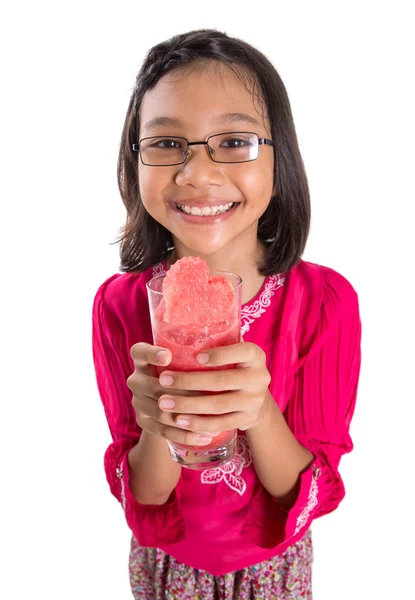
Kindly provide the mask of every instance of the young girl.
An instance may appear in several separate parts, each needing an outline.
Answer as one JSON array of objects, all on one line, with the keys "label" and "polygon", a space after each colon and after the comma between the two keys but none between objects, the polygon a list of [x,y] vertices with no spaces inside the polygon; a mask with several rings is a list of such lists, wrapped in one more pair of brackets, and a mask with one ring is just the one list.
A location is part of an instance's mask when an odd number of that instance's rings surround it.
[{"label": "young girl", "polygon": [[[334,510],[346,493],[338,469],[341,456],[353,449],[348,430],[355,406],[360,364],[360,322],[357,295],[350,283],[334,270],[302,260],[310,223],[309,192],[286,90],[276,70],[262,54],[246,43],[213,30],[199,30],[176,36],[150,50],[139,73],[126,116],[118,163],[119,188],[128,213],[121,248],[121,271],[101,284],[93,306],[93,348],[98,387],[113,440],[105,455],[105,471],[112,492],[121,503],[132,534],[129,568],[133,596],[137,599],[311,599],[312,546],[310,528],[312,520]],[[238,365],[217,375],[213,372],[182,373],[170,371],[171,352],[153,345],[145,283],[185,256],[201,256],[212,269],[235,272],[243,279],[242,342],[199,355],[200,363],[209,366]],[[169,457],[168,441],[202,446],[210,442],[212,433],[238,428],[237,454],[230,463],[203,472],[183,468]],[[196,390],[220,392],[207,396]],[[157,378],[156,366],[165,368]]]}]

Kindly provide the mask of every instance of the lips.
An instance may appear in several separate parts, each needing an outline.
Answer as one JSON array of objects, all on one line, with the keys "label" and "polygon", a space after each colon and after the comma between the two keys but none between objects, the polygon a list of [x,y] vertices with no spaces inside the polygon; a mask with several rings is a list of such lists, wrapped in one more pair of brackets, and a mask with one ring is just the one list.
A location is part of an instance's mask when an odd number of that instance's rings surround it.
[{"label": "lips", "polygon": [[184,199],[174,198],[169,202],[174,204],[176,208],[184,213],[191,214],[194,216],[214,216],[218,214],[224,213],[233,208],[234,204],[240,204],[232,199],[205,198],[190,198]]},{"label": "lips", "polygon": [[242,203],[232,201],[199,199],[189,200],[183,200],[175,199],[168,202],[172,209],[184,220],[193,223],[217,223],[228,218],[237,208]]},{"label": "lips", "polygon": [[176,203],[176,207],[182,212],[190,215],[197,216],[214,216],[218,214],[223,214],[229,211],[236,204],[232,202],[226,203],[228,204],[212,205],[196,206],[194,205],[190,206],[186,204],[182,204]]}]

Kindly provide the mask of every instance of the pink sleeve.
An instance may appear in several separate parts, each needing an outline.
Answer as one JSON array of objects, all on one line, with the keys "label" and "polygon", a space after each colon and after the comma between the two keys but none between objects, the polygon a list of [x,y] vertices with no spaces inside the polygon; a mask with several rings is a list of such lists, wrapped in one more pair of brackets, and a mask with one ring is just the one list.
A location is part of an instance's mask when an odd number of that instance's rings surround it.
[{"label": "pink sleeve", "polygon": [[300,357],[299,368],[295,377],[293,391],[284,414],[290,428],[299,442],[314,454],[314,462],[300,475],[300,489],[294,506],[288,511],[278,506],[277,501],[270,496],[261,485],[254,498],[256,507],[251,510],[257,513],[256,525],[261,524],[261,531],[251,532],[261,547],[272,548],[282,544],[286,547],[301,537],[314,519],[335,510],[345,495],[345,490],[338,468],[341,456],[353,449],[349,428],[355,406],[361,358],[360,353],[361,327],[357,294],[347,280],[331,269],[322,267],[325,281],[323,299],[318,326],[312,346],[306,356]]},{"label": "pink sleeve", "polygon": [[94,299],[92,327],[93,357],[98,388],[113,441],[107,449],[104,458],[105,473],[112,493],[122,505],[128,525],[141,546],[155,547],[182,541],[185,537],[185,525],[180,506],[179,498],[181,490],[181,481],[165,505],[142,505],[136,501],[129,487],[127,455],[129,451],[138,441],[141,431],[136,422],[134,409],[131,402],[132,395],[125,381],[133,371],[133,364],[126,347],[125,338],[122,332],[121,324],[115,313],[109,311],[105,297],[109,285],[116,275],[105,282],[99,289]]}]

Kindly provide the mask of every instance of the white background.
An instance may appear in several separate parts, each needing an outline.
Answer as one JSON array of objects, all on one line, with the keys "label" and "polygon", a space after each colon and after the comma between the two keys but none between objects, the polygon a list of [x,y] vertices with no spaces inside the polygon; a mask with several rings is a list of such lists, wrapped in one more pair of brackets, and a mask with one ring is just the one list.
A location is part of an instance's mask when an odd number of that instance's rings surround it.
[{"label": "white background", "polygon": [[414,331],[413,256],[414,161],[413,24],[409,15],[410,2],[272,2],[272,10],[261,2],[181,2],[15,2],[2,16],[1,49],[1,323],[1,444],[2,476],[0,542],[2,549],[0,595],[6,600],[26,598],[96,600],[128,600],[130,596],[127,563],[130,534],[119,505],[111,495],[103,471],[103,453],[111,440],[95,383],[91,351],[91,311],[94,294],[101,283],[118,270],[118,246],[112,245],[124,221],[124,210],[116,183],[116,160],[124,118],[137,71],[149,46],[191,28],[216,27],[255,45],[273,61],[287,87],[310,186],[313,212],[311,233],[304,259],[332,267],[349,279],[359,293],[363,328],[363,360],[357,407],[351,430],[356,449],[340,463],[348,495],[335,513],[314,522],[314,596],[316,600],[367,599],[413,597],[413,499],[409,489],[413,471]]}]

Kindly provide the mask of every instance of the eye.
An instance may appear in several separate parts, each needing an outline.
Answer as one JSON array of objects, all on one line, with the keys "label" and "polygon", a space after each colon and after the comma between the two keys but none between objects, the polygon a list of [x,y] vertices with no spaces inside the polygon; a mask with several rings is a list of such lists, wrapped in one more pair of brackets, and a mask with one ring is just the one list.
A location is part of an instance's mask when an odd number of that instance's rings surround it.
[{"label": "eye", "polygon": [[237,149],[242,148],[248,146],[252,146],[252,144],[250,140],[237,137],[231,137],[233,138],[228,138],[223,141],[222,142],[220,146],[220,147],[228,149]]},{"label": "eye", "polygon": [[183,144],[181,141],[173,138],[159,138],[155,140],[154,140],[150,147],[160,149],[174,149],[174,150],[182,148]]}]

